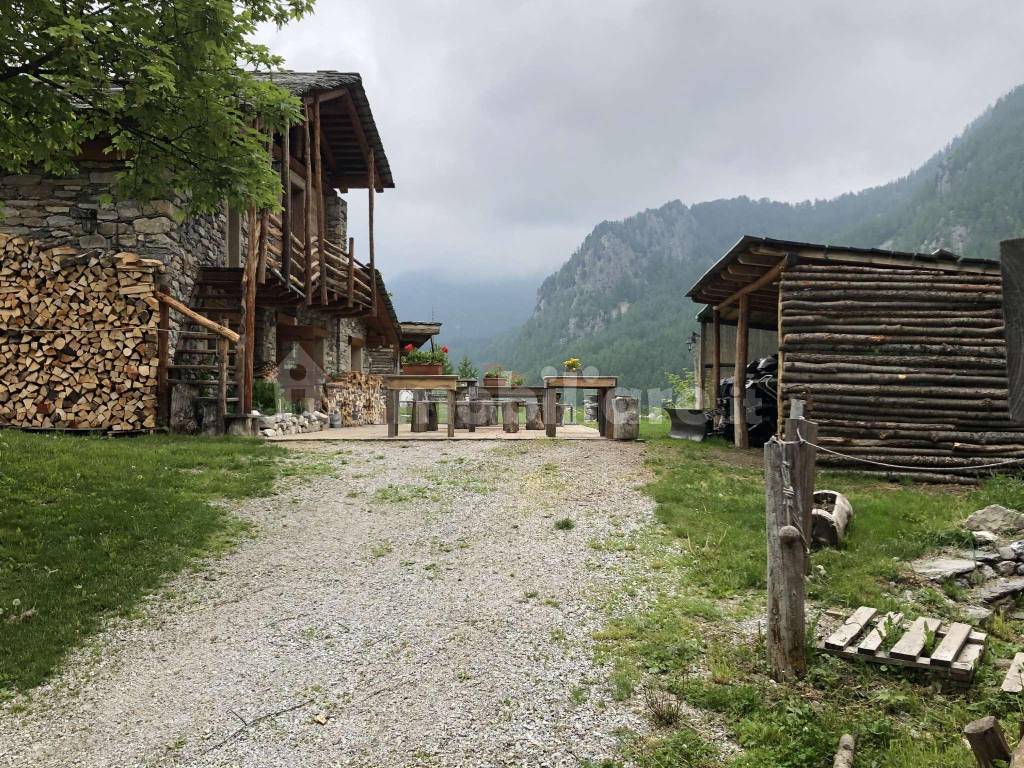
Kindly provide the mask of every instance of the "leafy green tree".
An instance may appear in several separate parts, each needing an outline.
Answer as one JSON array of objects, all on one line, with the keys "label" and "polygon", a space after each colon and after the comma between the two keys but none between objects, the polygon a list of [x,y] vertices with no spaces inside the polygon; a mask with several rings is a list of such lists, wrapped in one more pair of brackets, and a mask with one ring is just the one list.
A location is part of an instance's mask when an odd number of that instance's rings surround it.
[{"label": "leafy green tree", "polygon": [[474,367],[469,357],[464,355],[459,364],[458,371],[458,377],[461,379],[477,379],[479,376],[478,368]]},{"label": "leafy green tree", "polygon": [[268,128],[280,128],[299,119],[300,103],[286,91],[253,75],[280,67],[281,59],[250,39],[260,23],[283,25],[311,12],[314,0],[8,0],[0,5],[0,34],[5,50],[0,60],[0,167],[17,174],[36,169],[53,174],[71,173],[82,147],[97,148],[125,162],[118,181],[118,193],[143,200],[187,192],[193,210],[211,210],[224,198],[238,206],[275,207],[280,185],[268,162],[264,143]]}]

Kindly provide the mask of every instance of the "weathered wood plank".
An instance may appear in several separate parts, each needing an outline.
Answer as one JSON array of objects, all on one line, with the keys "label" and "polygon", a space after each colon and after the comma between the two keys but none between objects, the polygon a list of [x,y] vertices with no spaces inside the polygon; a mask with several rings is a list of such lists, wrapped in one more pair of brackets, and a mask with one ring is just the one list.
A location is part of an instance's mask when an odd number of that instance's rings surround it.
[{"label": "weathered wood plank", "polygon": [[886,637],[898,630],[902,623],[903,614],[898,612],[889,612],[878,620],[875,626],[858,646],[857,651],[862,654],[874,654],[880,649]]},{"label": "weathered wood plank", "polygon": [[951,666],[958,656],[966,643],[971,632],[971,627],[967,624],[955,622],[951,624],[942,640],[931,655],[932,663],[939,666]]},{"label": "weathered wood plank", "polygon": [[1024,691],[1024,653],[1017,653],[1013,659],[1001,686],[1001,690],[1008,693],[1019,693]]},{"label": "weathered wood plank", "polygon": [[897,659],[914,660],[920,657],[926,641],[926,631],[937,631],[941,623],[938,619],[920,617],[914,621],[906,632],[890,650],[889,655]]},{"label": "weathered wood plank", "polygon": [[842,649],[849,645],[863,630],[868,623],[877,613],[877,609],[865,606],[861,606],[852,614],[846,620],[842,626],[825,640],[825,647],[832,649]]}]

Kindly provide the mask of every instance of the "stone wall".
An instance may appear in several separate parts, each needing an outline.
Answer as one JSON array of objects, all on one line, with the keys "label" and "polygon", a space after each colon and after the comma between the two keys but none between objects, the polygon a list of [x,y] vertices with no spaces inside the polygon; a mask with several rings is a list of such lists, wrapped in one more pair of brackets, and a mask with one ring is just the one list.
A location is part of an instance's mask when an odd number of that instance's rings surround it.
[{"label": "stone wall", "polygon": [[350,372],[335,377],[335,381],[326,384],[324,388],[326,409],[329,413],[338,412],[341,416],[343,426],[356,426],[385,423],[385,406],[383,382],[382,377],[373,374]]},{"label": "stone wall", "polygon": [[347,250],[347,201],[339,196],[328,191],[326,195],[325,216],[325,230],[327,239],[337,244]]}]

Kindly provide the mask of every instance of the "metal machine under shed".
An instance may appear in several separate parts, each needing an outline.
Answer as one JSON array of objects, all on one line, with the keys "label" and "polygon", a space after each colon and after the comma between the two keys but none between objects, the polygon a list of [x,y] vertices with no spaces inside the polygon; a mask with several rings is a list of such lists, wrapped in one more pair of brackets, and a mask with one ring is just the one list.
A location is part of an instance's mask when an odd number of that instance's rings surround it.
[{"label": "metal machine under shed", "polygon": [[[1024,459],[1024,424],[1012,422],[1009,413],[1000,263],[959,257],[944,251],[927,254],[829,246],[745,236],[688,291],[689,297],[707,306],[701,313],[701,343],[697,358],[701,393],[708,393],[705,382],[709,374],[715,402],[701,402],[700,407],[719,406],[719,416],[742,426],[758,421],[746,393],[755,372],[724,399],[717,396],[724,369],[748,371],[752,334],[762,351],[777,349],[778,365],[772,388],[780,421],[789,396],[806,401],[806,415],[819,424],[819,462],[890,475],[913,474],[920,479],[961,482],[1002,468],[1019,469],[1022,463],[1005,464],[1005,459]],[[735,445],[747,447],[748,429],[733,429]],[[723,352],[725,329],[735,327],[727,357]]]}]

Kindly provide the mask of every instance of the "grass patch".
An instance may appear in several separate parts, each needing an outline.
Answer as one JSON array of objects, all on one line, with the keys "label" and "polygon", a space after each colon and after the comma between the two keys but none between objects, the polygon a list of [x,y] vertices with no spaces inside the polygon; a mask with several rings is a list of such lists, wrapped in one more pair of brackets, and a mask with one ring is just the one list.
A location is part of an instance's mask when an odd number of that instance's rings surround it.
[{"label": "grass patch", "polygon": [[[999,691],[1002,673],[992,662],[995,657],[1008,658],[1024,639],[1021,622],[999,621],[991,628],[988,654],[973,685],[966,692],[924,675],[810,654],[808,676],[797,684],[778,686],[769,680],[763,637],[748,620],[763,613],[765,554],[763,475],[756,453],[738,453],[722,444],[667,440],[665,425],[643,425],[643,436],[649,441],[648,460],[657,477],[648,490],[657,502],[660,544],[639,547],[639,555],[649,561],[641,581],[655,596],[646,609],[613,619],[597,637],[600,653],[611,665],[609,684],[614,698],[640,696],[666,702],[661,691],[708,713],[743,751],[729,759],[685,724],[624,742],[622,758],[641,766],[810,768],[830,764],[840,734],[852,731],[858,738],[857,764],[904,768],[954,768],[972,763],[960,734],[965,723],[986,714],[999,715],[1010,728],[1020,714],[1015,700]],[[807,596],[822,608],[866,605],[948,617],[957,611],[948,598],[960,596],[955,590],[918,586],[904,579],[906,562],[938,547],[968,541],[957,524],[973,510],[990,503],[1024,506],[1024,481],[1001,477],[969,490],[910,484],[886,484],[860,475],[819,473],[818,487],[834,487],[849,496],[857,514],[842,549],[814,552]],[[814,623],[816,612],[810,609],[807,622]]]},{"label": "grass patch", "polygon": [[554,526],[555,530],[561,530],[566,531],[574,529],[576,525],[575,521],[571,518],[565,517],[566,518],[561,518],[555,521]]},{"label": "grass patch", "polygon": [[[26,689],[39,684],[53,671],[67,651],[97,630],[105,617],[128,614],[142,596],[156,589],[167,576],[184,567],[196,556],[224,546],[242,529],[241,521],[209,503],[216,498],[236,499],[270,493],[282,450],[253,440],[180,438],[161,436],[116,439],[43,435],[0,431],[0,609],[0,689]],[[33,611],[30,617],[11,620],[14,611]]]}]

